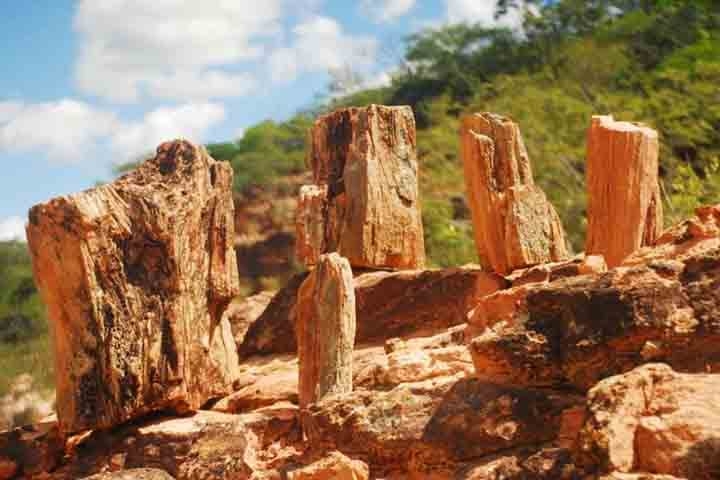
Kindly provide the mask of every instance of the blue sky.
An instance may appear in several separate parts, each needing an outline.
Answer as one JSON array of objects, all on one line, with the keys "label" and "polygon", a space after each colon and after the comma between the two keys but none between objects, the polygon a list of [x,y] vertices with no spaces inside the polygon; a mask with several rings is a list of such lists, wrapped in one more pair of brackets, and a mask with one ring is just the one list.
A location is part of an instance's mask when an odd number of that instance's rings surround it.
[{"label": "blue sky", "polygon": [[163,140],[181,136],[199,142],[232,140],[242,134],[243,129],[265,119],[282,120],[326,94],[331,71],[342,71],[350,67],[369,85],[385,83],[403,53],[403,37],[422,28],[460,21],[493,22],[494,0],[206,0],[197,3],[180,0],[40,0],[31,2],[2,2],[0,19],[2,71],[0,78],[0,161],[3,165],[0,181],[0,240],[24,237],[23,228],[28,208],[49,198],[91,187],[96,181],[110,179],[112,165],[151,151]]}]

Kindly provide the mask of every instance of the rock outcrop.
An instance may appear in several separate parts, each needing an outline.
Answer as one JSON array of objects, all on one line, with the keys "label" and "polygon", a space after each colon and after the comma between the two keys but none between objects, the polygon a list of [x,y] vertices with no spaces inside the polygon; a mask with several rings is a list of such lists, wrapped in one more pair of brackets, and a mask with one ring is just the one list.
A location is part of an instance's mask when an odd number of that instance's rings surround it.
[{"label": "rock outcrop", "polygon": [[586,253],[602,254],[610,267],[618,266],[624,259],[642,246],[652,245],[659,236],[663,227],[662,203],[658,179],[658,162],[659,144],[657,131],[643,125],[617,121],[611,116],[594,116],[588,133],[587,146],[587,181],[588,195]]},{"label": "rock outcrop", "polygon": [[409,107],[389,107],[372,105],[364,108],[347,108],[322,116],[315,122],[310,135],[310,149],[307,161],[312,168],[315,186],[302,187],[297,219],[297,255],[306,265],[313,265],[321,253],[336,252],[348,259],[353,267],[388,268],[421,268],[425,262],[424,240],[419,201],[415,127],[413,112]]},{"label": "rock outcrop", "polygon": [[287,480],[368,480],[368,466],[361,461],[353,460],[344,455],[340,452],[334,451],[327,456],[311,464],[295,470],[289,471],[287,475]]},{"label": "rock outcrop", "polygon": [[[466,322],[468,313],[473,309],[479,299],[507,286],[509,282],[497,274],[486,272],[479,268],[470,266],[441,270],[411,270],[392,272],[382,271],[359,273],[354,277],[357,327],[356,342],[364,342],[414,334],[429,333]],[[253,355],[296,352],[295,334],[297,290],[307,274],[299,274],[280,290],[254,324],[250,326],[239,349],[241,358],[247,358]]]},{"label": "rock outcrop", "polygon": [[578,462],[591,473],[628,472],[643,472],[672,475],[693,480],[720,478],[720,376],[704,374],[678,374],[665,364],[648,364],[625,374],[605,379],[593,388],[588,395],[589,418],[580,434],[577,449]]},{"label": "rock outcrop", "polygon": [[356,326],[355,294],[353,286],[352,271],[347,260],[336,253],[321,254],[314,269],[300,287],[298,294],[297,309],[297,331],[299,374],[298,390],[300,407],[304,408],[328,395],[348,393],[352,391],[352,361],[355,342]]},{"label": "rock outcrop", "polygon": [[238,275],[233,243],[232,169],[228,164],[213,161],[203,149],[181,140],[160,145],[154,158],[114,182],[73,195],[60,197],[31,208],[27,233],[35,278],[52,323],[57,393],[57,410],[60,427],[66,432],[109,427],[155,409],[172,408],[182,411],[199,407],[211,398],[228,394],[237,370],[237,356],[229,324],[221,316],[238,289]]},{"label": "rock outcrop", "polygon": [[662,361],[683,372],[719,371],[720,365],[720,327],[716,312],[720,305],[720,249],[714,249],[689,258],[682,262],[656,262],[644,267],[620,268],[598,275],[586,275],[528,288],[522,306],[516,311],[491,324],[471,341],[470,348],[480,378],[526,385],[555,385],[569,383],[579,388],[587,389],[606,376],[624,372],[649,361]]},{"label": "rock outcrop", "polygon": [[530,162],[518,126],[508,118],[489,113],[464,116],[461,126],[461,153],[463,161],[468,200],[472,215],[476,247],[482,264],[487,268],[503,274],[518,268],[564,259],[568,256],[565,236],[559,217],[541,189],[534,184]]}]

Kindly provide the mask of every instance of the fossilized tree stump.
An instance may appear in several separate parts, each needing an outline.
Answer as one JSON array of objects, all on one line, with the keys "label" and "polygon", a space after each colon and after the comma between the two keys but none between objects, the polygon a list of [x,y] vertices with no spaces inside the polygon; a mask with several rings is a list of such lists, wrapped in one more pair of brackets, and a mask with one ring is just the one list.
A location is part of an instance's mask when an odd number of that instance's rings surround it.
[{"label": "fossilized tree stump", "polygon": [[609,267],[617,266],[629,255],[641,247],[653,244],[663,230],[662,204],[658,179],[658,161],[659,143],[657,131],[639,124],[615,121],[612,116],[593,116],[587,139],[588,227],[585,252],[603,254]]},{"label": "fossilized tree stump", "polygon": [[352,391],[352,358],[355,340],[356,322],[355,297],[351,267],[347,260],[336,253],[320,255],[315,268],[303,283],[300,288],[296,307],[299,373],[299,403],[302,408],[321,399],[328,394],[347,393]]},{"label": "fossilized tree stump", "polygon": [[203,149],[181,140],[160,145],[154,158],[112,183],[35,206],[30,210],[27,234],[37,286],[48,308],[54,345],[58,420],[64,432],[108,427],[154,409],[171,408],[182,410],[198,408],[210,398],[228,393],[237,371],[237,354],[228,322],[220,319],[228,303],[239,291],[237,267],[233,247],[232,169],[227,163],[214,161]]},{"label": "fossilized tree stump", "polygon": [[298,234],[297,253],[299,258],[308,265],[313,265],[321,253],[336,252],[348,259],[351,265],[360,267],[415,268],[424,266],[425,256],[422,222],[419,203],[415,126],[412,110],[408,107],[389,107],[373,105],[365,108],[347,108],[319,117],[311,131],[308,161],[313,170],[315,187],[304,187],[299,205],[297,228]]},{"label": "fossilized tree stump", "polygon": [[482,265],[499,273],[506,273],[514,269],[547,262],[563,260],[568,257],[564,232],[559,217],[541,189],[534,184],[530,162],[518,126],[508,118],[489,113],[464,116],[461,127],[461,154],[463,159],[465,180],[474,228],[475,242]]}]

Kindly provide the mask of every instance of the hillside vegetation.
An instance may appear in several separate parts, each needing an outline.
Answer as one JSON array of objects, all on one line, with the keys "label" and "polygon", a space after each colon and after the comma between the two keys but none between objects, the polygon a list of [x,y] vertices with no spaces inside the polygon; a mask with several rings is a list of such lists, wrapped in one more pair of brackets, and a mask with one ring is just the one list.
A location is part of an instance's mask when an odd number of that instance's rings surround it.
[{"label": "hillside vegetation", "polygon": [[[333,95],[327,101],[284,122],[266,121],[247,129],[242,139],[207,146],[214,158],[229,161],[235,170],[235,188],[239,201],[255,196],[260,191],[289,196],[287,177],[304,171],[306,132],[317,114],[343,106],[377,103],[413,106],[416,115],[421,176],[421,196],[428,257],[435,267],[476,262],[458,150],[458,118],[465,112],[490,111],[510,116],[520,124],[538,182],[558,210],[574,250],[583,250],[585,226],[585,133],[593,114],[612,113],[619,120],[642,121],[661,133],[661,171],[666,224],[686,217],[697,204],[720,201],[720,5],[717,1],[668,0],[560,0],[547,5],[539,1],[527,12],[522,33],[476,25],[454,25],[421,31],[407,39],[405,57],[394,73],[392,84],[383,88],[353,90],[353,94]],[[28,370],[48,384],[52,375],[45,318],[32,279],[26,246],[8,241],[0,244],[0,394],[6,391],[13,376]],[[513,6],[513,0],[500,0],[498,14]]]}]

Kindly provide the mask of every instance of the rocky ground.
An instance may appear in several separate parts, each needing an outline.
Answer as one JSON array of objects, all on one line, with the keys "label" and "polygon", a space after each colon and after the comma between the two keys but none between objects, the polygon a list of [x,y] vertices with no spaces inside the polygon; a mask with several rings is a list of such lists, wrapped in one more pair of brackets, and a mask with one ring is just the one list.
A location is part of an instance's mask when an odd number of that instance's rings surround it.
[{"label": "rocky ground", "polygon": [[[291,278],[279,291],[258,294],[224,309],[237,287],[237,266],[229,258],[231,205],[226,201],[230,189],[218,166],[191,145],[179,142],[161,146],[157,157],[115,185],[46,203],[47,219],[38,221],[29,242],[41,237],[48,250],[60,248],[87,267],[72,279],[73,289],[45,288],[44,297],[68,334],[58,339],[68,375],[58,397],[58,418],[0,434],[0,478],[332,480],[400,479],[459,480],[702,480],[720,477],[720,205],[698,208],[696,216],[664,232],[635,231],[635,244],[609,269],[601,252],[569,258],[554,245],[560,238],[554,212],[542,204],[549,219],[537,219],[526,208],[524,191],[542,199],[529,176],[516,186],[504,186],[518,204],[506,206],[536,227],[503,232],[508,237],[484,260],[503,267],[467,266],[442,270],[422,270],[422,243],[400,256],[377,255],[372,246],[400,241],[392,236],[362,243],[362,249],[328,228],[367,213],[366,224],[393,213],[357,209],[347,218],[343,196],[323,182],[343,177],[341,169],[321,179],[317,190],[334,202],[321,219],[304,216],[305,252],[316,268]],[[169,218],[126,220],[128,215],[176,201],[178,192],[195,204],[182,227],[194,234],[190,249]],[[340,133],[324,125],[327,134],[352,143],[353,122],[381,122],[376,131],[385,132],[394,112],[351,111]],[[356,148],[407,149],[410,129],[406,126],[368,142],[360,135]],[[159,266],[150,248],[172,266],[151,284],[123,280],[123,271]],[[523,161],[518,128],[506,129],[516,148],[498,161]],[[138,326],[136,305],[166,313],[159,324],[149,316]],[[316,162],[324,169],[346,150],[323,148]],[[393,270],[365,262],[411,262],[415,268]],[[348,255],[324,254],[329,241],[338,242]],[[42,228],[62,230],[73,242],[42,234]],[[513,269],[513,262],[540,256],[546,260]],[[377,182],[407,181],[408,176],[389,173]],[[478,136],[481,151],[491,156],[494,144]],[[202,328],[195,328],[189,312],[201,312]],[[75,317],[66,316],[66,296],[74,301]],[[88,255],[84,248],[107,249],[109,256]],[[78,297],[95,306],[111,305],[114,310],[84,308]],[[131,201],[143,206],[128,213],[123,210]],[[371,195],[354,200],[377,206]],[[363,261],[359,268],[346,260],[355,255]],[[411,242],[419,242],[415,231],[404,230]],[[149,247],[134,249],[135,244],[150,238]],[[406,200],[392,208],[416,208]],[[46,264],[35,273],[47,280]],[[373,155],[352,161],[372,163]],[[397,168],[412,170],[412,161]]]}]

